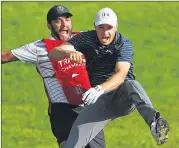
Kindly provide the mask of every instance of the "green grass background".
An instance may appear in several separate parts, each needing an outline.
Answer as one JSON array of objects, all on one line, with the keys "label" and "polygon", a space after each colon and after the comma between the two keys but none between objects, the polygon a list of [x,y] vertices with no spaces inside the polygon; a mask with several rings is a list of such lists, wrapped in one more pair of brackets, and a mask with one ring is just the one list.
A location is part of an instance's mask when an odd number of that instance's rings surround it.
[{"label": "green grass background", "polygon": [[[72,19],[74,31],[83,30],[83,31],[93,29],[93,23],[95,14],[100,8],[107,7],[111,7],[117,13],[119,21],[119,26],[118,31],[132,41],[135,52],[134,62],[136,78],[143,85],[151,99],[156,109],[160,111],[162,115],[167,119],[171,126],[171,130],[168,143],[160,147],[163,148],[179,148],[179,68],[178,64],[179,60],[179,2],[2,2],[2,49],[7,50],[19,47],[30,42],[49,36],[49,32],[46,26],[46,12],[55,4],[62,4],[68,7],[74,15]],[[47,113],[47,99],[43,89],[42,81],[35,69],[34,65],[29,64],[27,65],[21,62],[14,62],[2,66],[2,148],[57,148],[56,140],[52,135]],[[137,111],[123,118],[119,118],[109,123],[105,129],[105,132],[107,148],[157,148],[156,144],[152,138],[149,129]]]}]

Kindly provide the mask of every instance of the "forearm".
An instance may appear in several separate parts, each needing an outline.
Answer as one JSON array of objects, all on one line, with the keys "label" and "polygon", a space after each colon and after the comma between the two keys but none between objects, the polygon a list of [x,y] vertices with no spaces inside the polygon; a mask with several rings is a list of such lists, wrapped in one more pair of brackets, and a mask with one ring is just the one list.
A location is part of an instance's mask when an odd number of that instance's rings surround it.
[{"label": "forearm", "polygon": [[91,88],[83,94],[83,98],[81,99],[85,102],[84,103],[89,105],[91,104],[94,104],[100,96],[106,92],[108,92],[116,88],[121,85],[124,81],[124,76],[123,74],[118,72],[119,73],[114,74],[111,78],[102,84],[100,85],[95,86],[97,87]]},{"label": "forearm", "polygon": [[109,79],[105,82],[100,85],[104,90],[106,92],[114,89],[118,87],[124,82],[125,78],[123,75],[124,74],[122,74],[118,72],[119,73],[116,73]]},{"label": "forearm", "polygon": [[63,58],[67,55],[68,50],[65,50],[58,47],[54,48],[49,54],[49,58],[55,60],[59,60]]},{"label": "forearm", "polygon": [[13,55],[11,51],[2,51],[1,54],[1,62],[2,64],[10,62],[16,61],[19,59],[17,58]]},{"label": "forearm", "polygon": [[49,54],[49,58],[55,60],[59,60],[63,58],[64,58],[64,57],[69,55],[69,52],[73,50],[74,52],[74,47],[72,46],[68,43],[65,43],[61,45],[54,48]]},{"label": "forearm", "polygon": [[120,61],[122,62],[118,62],[116,63],[116,67],[115,69],[116,73],[110,77],[107,81],[100,85],[104,90],[105,91],[109,91],[114,89],[120,86],[124,81],[126,77],[126,76],[128,73],[130,67],[130,63],[125,61]]}]

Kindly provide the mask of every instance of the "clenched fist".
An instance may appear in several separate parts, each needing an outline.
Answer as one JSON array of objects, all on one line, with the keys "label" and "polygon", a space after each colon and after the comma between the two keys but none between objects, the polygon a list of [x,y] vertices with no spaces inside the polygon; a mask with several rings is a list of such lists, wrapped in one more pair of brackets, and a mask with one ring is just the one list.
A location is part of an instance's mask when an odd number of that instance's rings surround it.
[{"label": "clenched fist", "polygon": [[81,64],[86,61],[85,60],[82,56],[83,54],[80,52],[76,51],[67,51],[66,54],[70,59],[72,61],[76,63]]}]

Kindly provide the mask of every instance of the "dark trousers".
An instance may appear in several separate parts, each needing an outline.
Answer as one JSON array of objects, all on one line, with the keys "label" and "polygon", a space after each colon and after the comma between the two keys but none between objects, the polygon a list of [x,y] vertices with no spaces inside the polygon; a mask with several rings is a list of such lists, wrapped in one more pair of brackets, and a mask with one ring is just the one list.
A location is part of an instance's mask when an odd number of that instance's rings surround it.
[{"label": "dark trousers", "polygon": [[102,130],[108,122],[115,118],[120,117],[127,115],[132,112],[137,108],[138,111],[148,125],[149,125],[159,117],[159,113],[154,109],[150,100],[142,86],[136,81],[134,80],[129,80],[120,85],[120,87],[112,91],[101,96],[96,103],[85,107],[79,115],[72,128],[70,132],[70,135],[64,148],[83,148]]},{"label": "dark trousers", "polygon": [[[51,107],[51,113],[49,114],[50,118],[51,128],[53,133],[56,138],[60,148],[60,143],[67,140],[69,133],[73,124],[77,117],[79,112],[83,107],[75,106],[77,105],[72,105],[65,103],[53,103]],[[89,142],[89,144],[84,148],[105,148],[105,144],[104,133],[102,129],[96,136],[94,139]]]}]

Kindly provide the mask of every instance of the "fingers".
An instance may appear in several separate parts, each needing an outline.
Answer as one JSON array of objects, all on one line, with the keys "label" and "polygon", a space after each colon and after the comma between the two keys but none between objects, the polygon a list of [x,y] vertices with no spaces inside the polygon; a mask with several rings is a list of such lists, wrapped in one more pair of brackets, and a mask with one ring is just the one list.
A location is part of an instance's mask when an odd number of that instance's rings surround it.
[{"label": "fingers", "polygon": [[85,100],[89,94],[93,91],[91,87],[90,89],[83,94],[82,100],[85,101]]},{"label": "fingers", "polygon": [[90,93],[86,98],[84,101],[86,105],[87,103],[89,106],[95,97],[94,95]]},{"label": "fingers", "polygon": [[76,59],[77,63],[81,64],[82,62],[83,64],[83,60],[81,54],[82,53],[77,52],[77,56]]},{"label": "fingers", "polygon": [[89,94],[85,100],[84,103],[88,105],[93,104],[97,101],[97,97],[93,95]]},{"label": "fingers", "polygon": [[71,51],[69,56],[71,61],[76,62],[74,63],[82,64],[84,61],[82,57],[82,54],[80,52],[76,51]]},{"label": "fingers", "polygon": [[93,104],[96,102],[96,97],[94,96],[90,98],[87,103],[88,105]]},{"label": "fingers", "polygon": [[96,103],[97,99],[98,101],[98,96],[95,96],[95,97],[91,103],[92,104]]},{"label": "fingers", "polygon": [[90,89],[86,92],[84,94],[82,99],[84,102],[84,103],[88,105],[93,104],[97,101],[98,95],[95,95],[94,91],[96,90],[93,88]]}]

